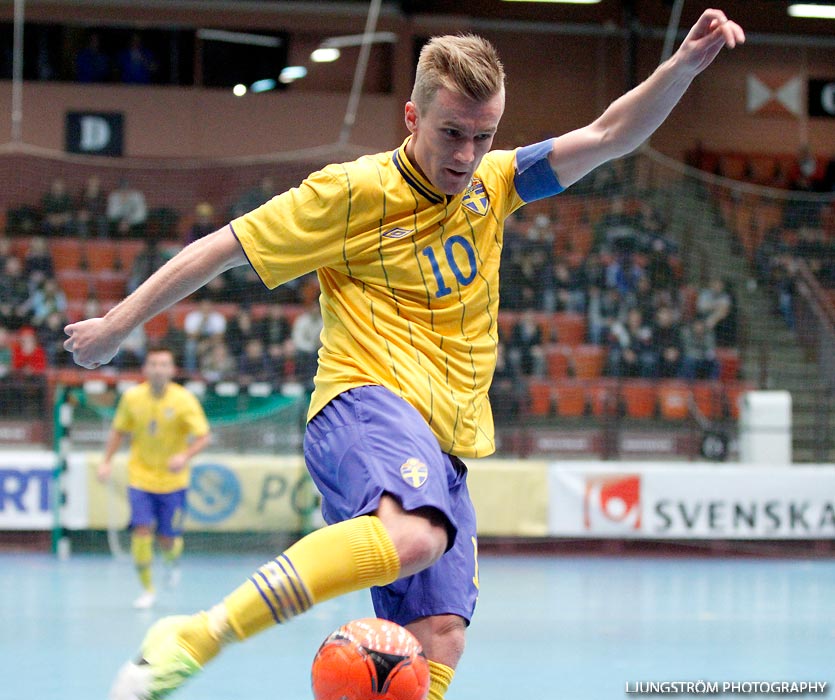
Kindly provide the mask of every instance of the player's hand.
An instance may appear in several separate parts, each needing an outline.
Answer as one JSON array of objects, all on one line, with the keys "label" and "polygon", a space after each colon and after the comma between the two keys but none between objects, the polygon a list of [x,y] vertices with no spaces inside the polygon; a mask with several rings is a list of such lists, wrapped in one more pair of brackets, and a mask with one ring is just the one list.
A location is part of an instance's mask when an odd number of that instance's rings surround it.
[{"label": "player's hand", "polygon": [[186,466],[188,462],[188,457],[184,454],[180,453],[172,456],[169,460],[168,467],[170,472],[178,472],[183,470]]},{"label": "player's hand", "polygon": [[99,464],[97,471],[97,477],[100,482],[105,483],[109,481],[111,474],[111,466],[110,462],[104,461]]},{"label": "player's hand", "polygon": [[93,318],[67,325],[64,330],[68,337],[64,344],[64,349],[71,353],[76,364],[87,369],[94,369],[108,362],[116,355],[123,336],[114,332],[104,318]]},{"label": "player's hand", "polygon": [[683,62],[696,74],[704,70],[715,58],[723,47],[733,48],[738,44],[744,43],[745,35],[741,27],[736,23],[728,19],[721,10],[709,9],[704,12],[696,23],[691,29],[678,51],[678,57]]}]

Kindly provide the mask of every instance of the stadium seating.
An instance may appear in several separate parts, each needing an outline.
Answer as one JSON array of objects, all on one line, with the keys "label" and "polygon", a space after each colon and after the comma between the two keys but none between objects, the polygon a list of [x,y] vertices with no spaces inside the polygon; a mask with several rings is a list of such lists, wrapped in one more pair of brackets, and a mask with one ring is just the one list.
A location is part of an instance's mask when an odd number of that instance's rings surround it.
[{"label": "stadium seating", "polygon": [[606,348],[602,346],[590,344],[582,344],[572,348],[571,354],[574,376],[578,378],[589,379],[599,377],[602,375],[606,360]]},{"label": "stadium seating", "polygon": [[529,398],[528,411],[531,415],[538,416],[545,416],[550,414],[552,403],[552,383],[546,380],[530,379],[528,386],[528,396]]},{"label": "stadium seating", "polygon": [[86,265],[86,261],[84,253],[84,244],[81,239],[71,238],[52,239],[49,243],[49,249],[52,257],[54,270],[58,273],[65,270],[74,271],[82,270]]},{"label": "stadium seating", "polygon": [[584,343],[586,339],[586,319],[584,315],[575,313],[562,312],[553,314],[551,318],[551,327],[558,343],[569,345],[578,345]]},{"label": "stadium seating", "polygon": [[673,380],[663,381],[658,384],[658,403],[659,413],[661,417],[667,420],[683,420],[689,417],[690,413],[690,404],[692,397],[692,391],[690,387],[686,382]]},{"label": "stadium seating", "polygon": [[633,379],[623,381],[620,388],[620,393],[626,417],[644,419],[655,417],[658,394],[658,387],[656,382],[648,380]]},{"label": "stadium seating", "polygon": [[585,415],[586,405],[586,388],[583,382],[575,380],[566,379],[555,383],[553,394],[557,415],[564,417],[579,417]]},{"label": "stadium seating", "polygon": [[560,379],[568,376],[570,348],[565,345],[556,343],[546,346],[545,351],[545,359],[547,374],[551,379]]}]

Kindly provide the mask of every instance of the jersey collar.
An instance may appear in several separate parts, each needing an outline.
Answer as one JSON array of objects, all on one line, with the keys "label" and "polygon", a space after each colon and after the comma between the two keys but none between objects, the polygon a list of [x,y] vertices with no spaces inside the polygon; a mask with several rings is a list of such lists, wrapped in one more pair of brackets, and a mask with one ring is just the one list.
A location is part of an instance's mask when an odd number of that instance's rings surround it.
[{"label": "jersey collar", "polygon": [[393,154],[393,161],[395,166],[409,186],[430,202],[434,204],[439,204],[443,203],[449,199],[446,195],[438,190],[430,183],[410,161],[406,154],[406,146],[412,137],[410,136],[405,139],[403,143]]}]

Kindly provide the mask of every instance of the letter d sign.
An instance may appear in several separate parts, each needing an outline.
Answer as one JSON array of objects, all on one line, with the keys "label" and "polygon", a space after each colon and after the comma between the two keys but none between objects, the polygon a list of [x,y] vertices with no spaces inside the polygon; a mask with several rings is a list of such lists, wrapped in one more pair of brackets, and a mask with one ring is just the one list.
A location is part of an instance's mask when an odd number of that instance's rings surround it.
[{"label": "letter d sign", "polygon": [[123,113],[101,113],[69,112],[66,116],[66,148],[67,152],[94,155],[121,156],[123,148]]}]

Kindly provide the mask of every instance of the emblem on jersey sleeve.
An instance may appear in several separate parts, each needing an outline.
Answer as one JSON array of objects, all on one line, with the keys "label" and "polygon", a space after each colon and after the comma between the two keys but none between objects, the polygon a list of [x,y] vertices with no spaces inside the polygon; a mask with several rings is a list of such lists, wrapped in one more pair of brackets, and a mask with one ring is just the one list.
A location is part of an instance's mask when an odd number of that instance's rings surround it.
[{"label": "emblem on jersey sleeve", "polygon": [[486,215],[489,207],[489,198],[482,182],[479,178],[473,178],[470,186],[465,193],[462,202],[463,206],[477,214],[484,216]]},{"label": "emblem on jersey sleeve", "polygon": [[399,239],[411,234],[414,233],[414,229],[407,229],[399,227],[395,227],[384,232],[382,234],[383,237],[394,239]]},{"label": "emblem on jersey sleeve", "polygon": [[414,488],[419,488],[425,483],[428,477],[428,469],[426,465],[416,458],[409,458],[400,468],[401,476],[405,482]]}]

